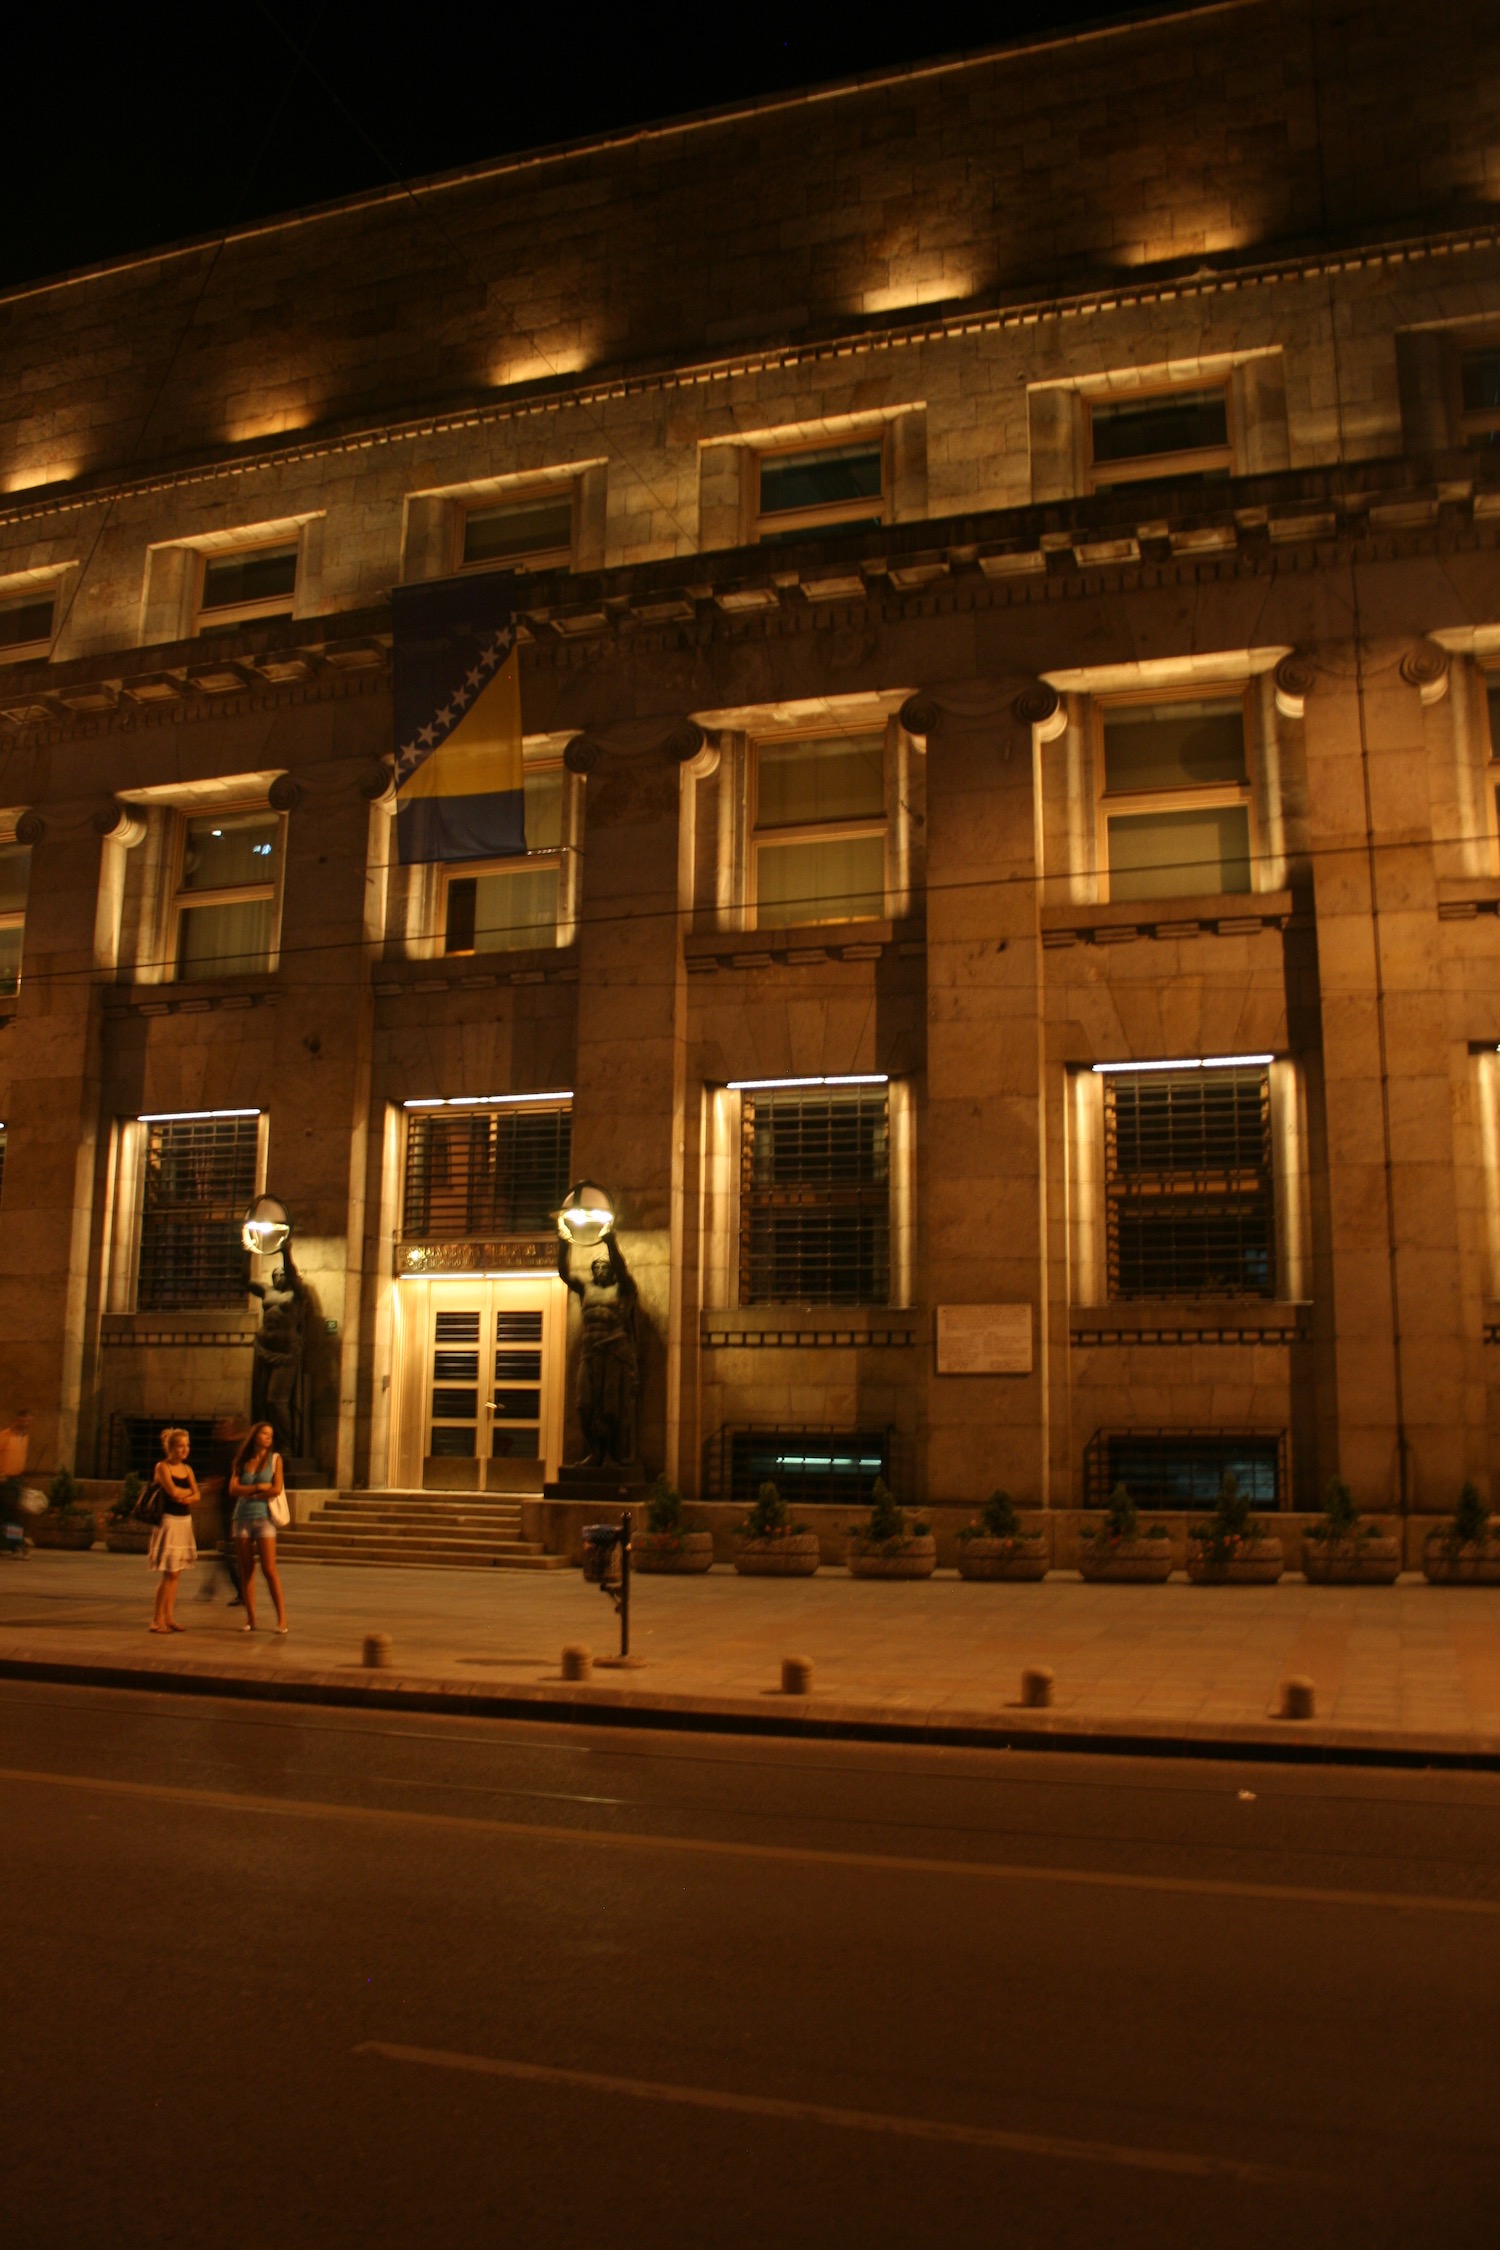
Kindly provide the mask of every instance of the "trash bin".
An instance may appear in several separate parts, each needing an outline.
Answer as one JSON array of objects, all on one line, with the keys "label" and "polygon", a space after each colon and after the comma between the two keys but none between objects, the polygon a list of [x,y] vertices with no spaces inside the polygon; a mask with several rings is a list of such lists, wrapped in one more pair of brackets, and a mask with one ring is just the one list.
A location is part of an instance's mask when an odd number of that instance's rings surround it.
[{"label": "trash bin", "polygon": [[583,1544],[583,1574],[586,1584],[604,1585],[618,1581],[620,1574],[619,1544],[621,1535],[617,1526],[606,1524],[584,1525],[581,1535]]}]

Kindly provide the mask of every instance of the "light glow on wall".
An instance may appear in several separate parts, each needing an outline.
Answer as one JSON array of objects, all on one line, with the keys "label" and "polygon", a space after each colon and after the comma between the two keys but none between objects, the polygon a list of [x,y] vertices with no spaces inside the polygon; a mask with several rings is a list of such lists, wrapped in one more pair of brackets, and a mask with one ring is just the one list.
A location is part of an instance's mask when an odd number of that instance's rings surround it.
[{"label": "light glow on wall", "polygon": [[137,1122],[181,1122],[211,1119],[257,1117],[261,1114],[256,1108],[238,1109],[212,1109],[189,1112],[139,1113]]},{"label": "light glow on wall", "polygon": [[1276,1059],[1270,1052],[1205,1058],[1197,1057],[1164,1060],[1097,1063],[1091,1067],[1095,1074],[1142,1074],[1152,1072],[1223,1069],[1239,1067],[1268,1066]]},{"label": "light glow on wall", "polygon": [[572,1090],[551,1091],[468,1097],[424,1098],[404,1100],[401,1107],[406,1110],[431,1110],[440,1108],[506,1106],[530,1104],[558,1104],[573,1100]]},{"label": "light glow on wall", "polygon": [[755,1079],[728,1082],[728,1091],[746,1091],[889,1084],[888,1074],[851,1074],[849,1075]]}]

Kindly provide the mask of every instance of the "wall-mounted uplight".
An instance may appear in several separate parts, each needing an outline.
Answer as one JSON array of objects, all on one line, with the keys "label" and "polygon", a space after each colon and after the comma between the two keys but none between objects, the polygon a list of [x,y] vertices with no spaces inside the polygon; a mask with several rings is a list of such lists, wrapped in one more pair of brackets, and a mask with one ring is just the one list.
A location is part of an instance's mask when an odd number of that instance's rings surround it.
[{"label": "wall-mounted uplight", "polygon": [[755,1091],[779,1089],[793,1090],[805,1088],[885,1085],[889,1083],[888,1074],[849,1074],[825,1076],[753,1079],[728,1082],[728,1091]]},{"label": "wall-mounted uplight", "polygon": [[404,1110],[417,1111],[462,1107],[466,1108],[511,1106],[544,1104],[553,1105],[571,1102],[573,1098],[571,1089],[539,1092],[469,1097],[425,1098],[403,1100],[402,1106]]},{"label": "wall-mounted uplight", "polygon": [[1091,1067],[1095,1074],[1127,1074],[1136,1075],[1154,1072],[1225,1069],[1241,1067],[1269,1066],[1276,1058],[1269,1052],[1205,1058],[1197,1057],[1167,1060],[1097,1063]]}]

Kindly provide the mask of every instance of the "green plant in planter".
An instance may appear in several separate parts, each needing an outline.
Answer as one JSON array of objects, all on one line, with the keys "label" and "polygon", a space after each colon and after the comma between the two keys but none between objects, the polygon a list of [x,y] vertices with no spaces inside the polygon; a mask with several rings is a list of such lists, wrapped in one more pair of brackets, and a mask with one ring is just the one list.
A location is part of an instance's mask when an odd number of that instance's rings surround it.
[{"label": "green plant in planter", "polygon": [[1138,1510],[1126,1485],[1122,1482],[1116,1484],[1110,1495],[1103,1518],[1091,1536],[1096,1548],[1106,1549],[1141,1538],[1167,1539],[1169,1535],[1166,1525],[1158,1522],[1142,1528]]},{"label": "green plant in planter", "polygon": [[1330,1479],[1326,1488],[1324,1513],[1319,1522],[1309,1528],[1306,1536],[1317,1544],[1344,1544],[1352,1541],[1363,1542],[1379,1536],[1378,1528],[1363,1518],[1347,1483],[1336,1477]]},{"label": "green plant in planter", "polygon": [[137,1502],[144,1487],[144,1481],[136,1471],[132,1470],[127,1472],[122,1481],[119,1497],[109,1512],[109,1520],[114,1523],[127,1523],[132,1519]]},{"label": "green plant in planter", "polygon": [[1461,1490],[1454,1513],[1446,1529],[1429,1535],[1431,1545],[1441,1543],[1450,1555],[1457,1556],[1464,1547],[1484,1544],[1489,1537],[1490,1513],[1474,1484],[1466,1480]]},{"label": "green plant in planter", "polygon": [[649,1490],[646,1505],[646,1530],[648,1535],[662,1543],[675,1542],[680,1539],[685,1528],[682,1519],[683,1502],[680,1493],[663,1475],[659,1475]]},{"label": "green plant in planter", "polygon": [[997,1489],[988,1498],[975,1521],[959,1530],[957,1536],[962,1543],[977,1538],[1012,1541],[1022,1535],[1022,1528],[1011,1495],[1002,1489]]},{"label": "green plant in planter", "polygon": [[788,1506],[775,1483],[768,1480],[761,1484],[756,1501],[740,1526],[743,1536],[763,1539],[805,1535],[809,1527],[792,1523]]},{"label": "green plant in planter", "polygon": [[47,1493],[49,1510],[61,1513],[77,1513],[83,1506],[81,1487],[71,1471],[65,1467],[60,1467],[50,1481]]},{"label": "green plant in planter", "polygon": [[877,1478],[873,1487],[871,1511],[864,1525],[851,1530],[851,1536],[862,1552],[893,1554],[910,1538],[922,1538],[929,1535],[929,1525],[924,1521],[915,1522],[908,1527],[904,1510],[896,1501],[883,1479]]},{"label": "green plant in planter", "polygon": [[1250,1496],[1241,1493],[1237,1476],[1232,1470],[1226,1470],[1222,1478],[1213,1516],[1205,1522],[1193,1525],[1190,1535],[1216,1564],[1228,1563],[1242,1546],[1263,1537],[1263,1526],[1252,1514]]}]

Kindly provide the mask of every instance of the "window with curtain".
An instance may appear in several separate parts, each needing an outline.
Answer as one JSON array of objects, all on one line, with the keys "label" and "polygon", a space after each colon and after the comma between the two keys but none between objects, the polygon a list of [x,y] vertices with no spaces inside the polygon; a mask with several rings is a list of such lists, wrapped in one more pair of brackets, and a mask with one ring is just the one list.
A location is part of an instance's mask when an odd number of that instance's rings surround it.
[{"label": "window with curtain", "polygon": [[1243,704],[1235,699],[1105,707],[1101,713],[1102,793],[1100,803],[1103,851],[1111,900],[1159,899],[1185,895],[1249,892],[1252,887],[1251,805]]},{"label": "window with curtain", "polygon": [[175,959],[178,978],[188,981],[260,972],[270,969],[275,946],[282,844],[282,817],[270,809],[233,809],[183,819],[181,871],[175,902]]},{"label": "window with curtain", "polygon": [[555,945],[560,914],[565,773],[558,761],[528,763],[524,772],[526,854],[481,865],[465,865],[448,871],[445,879],[444,950],[448,955],[507,951]]},{"label": "window with curtain", "polygon": [[754,892],[758,928],[881,918],[886,906],[885,742],[883,732],[759,741],[755,753]]}]

